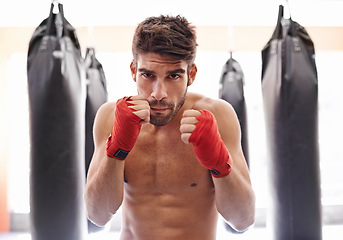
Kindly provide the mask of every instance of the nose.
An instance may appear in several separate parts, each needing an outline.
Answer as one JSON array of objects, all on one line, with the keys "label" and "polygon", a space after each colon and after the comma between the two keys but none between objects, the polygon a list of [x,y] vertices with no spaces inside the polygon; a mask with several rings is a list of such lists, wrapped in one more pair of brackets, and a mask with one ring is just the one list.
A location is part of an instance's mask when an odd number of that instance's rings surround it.
[{"label": "nose", "polygon": [[167,97],[167,93],[165,83],[161,80],[157,79],[154,83],[151,95],[153,98],[159,101]]}]

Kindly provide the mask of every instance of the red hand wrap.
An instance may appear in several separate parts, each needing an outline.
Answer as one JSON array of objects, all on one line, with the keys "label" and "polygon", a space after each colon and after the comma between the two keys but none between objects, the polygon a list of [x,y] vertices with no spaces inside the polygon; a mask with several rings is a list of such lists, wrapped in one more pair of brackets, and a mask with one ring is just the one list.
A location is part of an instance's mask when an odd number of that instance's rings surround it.
[{"label": "red hand wrap", "polygon": [[218,131],[217,124],[216,120],[212,113],[206,110],[201,110],[201,116],[196,117],[199,122],[195,124],[196,128],[192,133],[189,140],[193,145],[194,151],[198,159],[203,166],[211,170],[212,176],[216,178],[224,177],[230,173],[232,161],[230,157],[229,153]]},{"label": "red hand wrap", "polygon": [[124,160],[133,147],[137,139],[141,126],[139,123],[142,120],[132,112],[135,111],[127,106],[133,105],[127,100],[130,100],[130,97],[125,97],[117,101],[116,106],[115,112],[114,123],[112,132],[107,141],[106,153],[108,157],[115,158],[119,160]]}]

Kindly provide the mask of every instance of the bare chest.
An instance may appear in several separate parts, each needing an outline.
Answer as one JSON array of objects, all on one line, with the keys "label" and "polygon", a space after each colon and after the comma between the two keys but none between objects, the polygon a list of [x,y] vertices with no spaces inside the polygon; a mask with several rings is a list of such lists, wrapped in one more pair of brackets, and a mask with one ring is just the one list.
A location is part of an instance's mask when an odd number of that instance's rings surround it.
[{"label": "bare chest", "polygon": [[180,137],[180,133],[176,131],[165,134],[154,135],[146,134],[141,134],[136,143],[134,148],[128,157],[125,162],[125,177],[126,185],[133,191],[138,193],[167,194],[178,194],[198,188],[206,188],[210,187],[210,180],[208,172],[198,161],[194,154],[192,145],[183,143]]}]

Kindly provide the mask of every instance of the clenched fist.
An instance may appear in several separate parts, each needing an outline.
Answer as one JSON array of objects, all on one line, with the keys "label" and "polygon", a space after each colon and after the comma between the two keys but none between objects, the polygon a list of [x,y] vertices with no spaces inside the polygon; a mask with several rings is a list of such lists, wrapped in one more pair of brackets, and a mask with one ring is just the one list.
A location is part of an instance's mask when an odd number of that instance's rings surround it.
[{"label": "clenched fist", "polygon": [[181,127],[180,125],[181,137],[182,141],[187,144],[189,143],[189,139],[192,133],[195,129],[196,128],[195,124],[199,122],[197,118],[196,117],[201,115],[200,111],[195,110],[191,109],[192,110],[185,110],[183,114],[183,118],[181,120]]},{"label": "clenched fist", "polygon": [[129,105],[128,107],[134,110],[133,113],[141,119],[140,124],[149,123],[150,119],[150,107],[148,102],[143,96],[139,95],[136,96],[131,96],[127,102],[129,103]]},{"label": "clenched fist", "polygon": [[229,174],[231,170],[231,166],[232,162],[230,155],[219,133],[216,120],[214,116],[210,111],[204,110],[196,111],[198,110],[186,110],[183,115],[180,128],[181,134],[181,139],[186,143],[192,143],[195,154],[202,165],[210,170],[212,174],[215,178],[223,177]]},{"label": "clenched fist", "polygon": [[108,157],[114,158],[120,160],[124,160],[127,156],[133,147],[136,141],[140,131],[141,125],[150,121],[150,106],[143,96],[137,95],[139,96],[125,97],[117,101],[115,111],[113,128],[111,134],[107,140],[107,144],[106,153]]}]

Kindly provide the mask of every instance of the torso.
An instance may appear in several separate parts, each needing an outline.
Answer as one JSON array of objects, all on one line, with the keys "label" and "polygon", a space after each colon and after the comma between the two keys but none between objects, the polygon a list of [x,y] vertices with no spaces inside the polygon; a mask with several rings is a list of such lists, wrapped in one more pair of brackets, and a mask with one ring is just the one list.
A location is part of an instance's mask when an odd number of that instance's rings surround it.
[{"label": "torso", "polygon": [[149,239],[161,239],[214,240],[216,231],[217,215],[214,199],[214,186],[209,171],[200,164],[194,154],[192,145],[183,143],[180,137],[179,127],[182,113],[185,109],[194,108],[193,100],[188,100],[179,113],[167,126],[157,129],[149,124],[143,125],[135,146],[125,161],[125,190],[123,208],[122,240]]}]

